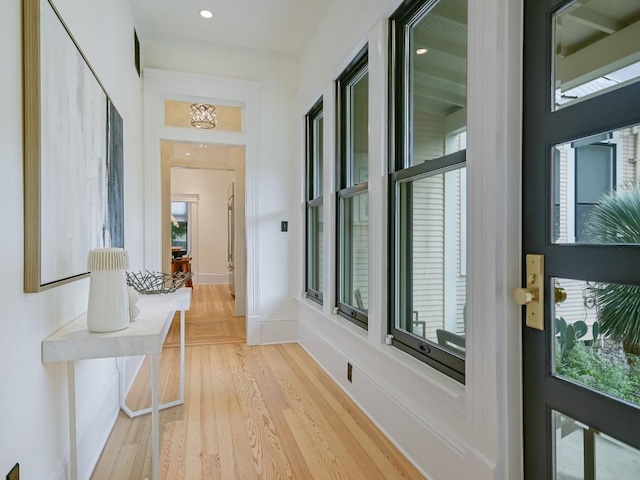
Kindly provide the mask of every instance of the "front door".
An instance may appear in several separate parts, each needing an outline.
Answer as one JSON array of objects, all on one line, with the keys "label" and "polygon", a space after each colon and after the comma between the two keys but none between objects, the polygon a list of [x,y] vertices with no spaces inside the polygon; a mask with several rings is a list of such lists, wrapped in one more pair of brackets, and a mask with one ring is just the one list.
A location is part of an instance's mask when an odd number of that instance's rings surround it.
[{"label": "front door", "polygon": [[[525,0],[523,178],[523,253],[544,255],[544,329],[523,328],[524,461],[526,479],[640,479],[640,232],[640,0]],[[523,274],[523,284],[533,279]]]}]

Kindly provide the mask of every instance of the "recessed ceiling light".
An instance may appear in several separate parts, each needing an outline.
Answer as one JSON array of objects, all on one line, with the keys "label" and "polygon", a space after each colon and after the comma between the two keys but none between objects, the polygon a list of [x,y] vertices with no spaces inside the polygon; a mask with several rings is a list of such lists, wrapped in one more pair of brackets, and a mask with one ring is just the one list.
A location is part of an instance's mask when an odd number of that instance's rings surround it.
[{"label": "recessed ceiling light", "polygon": [[207,18],[208,19],[213,17],[213,13],[211,11],[207,10],[202,10],[201,9],[200,14],[203,18]]},{"label": "recessed ceiling light", "polygon": [[188,152],[187,153],[186,151],[186,155],[189,156],[192,154]]},{"label": "recessed ceiling light", "polygon": [[424,48],[420,48],[416,50],[416,54],[421,55],[426,54],[428,51],[428,49]]}]

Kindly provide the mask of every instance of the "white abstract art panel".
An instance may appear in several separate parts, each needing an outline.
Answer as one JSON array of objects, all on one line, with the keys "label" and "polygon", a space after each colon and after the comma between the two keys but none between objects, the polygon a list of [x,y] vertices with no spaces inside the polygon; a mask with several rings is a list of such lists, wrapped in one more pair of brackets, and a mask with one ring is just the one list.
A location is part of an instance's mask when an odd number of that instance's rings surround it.
[{"label": "white abstract art panel", "polygon": [[41,207],[40,215],[41,227],[41,286],[84,274],[87,270],[86,260],[89,250],[105,245],[103,233],[107,216],[107,98],[103,90],[54,11],[46,0],[41,0],[40,74],[41,78]]}]

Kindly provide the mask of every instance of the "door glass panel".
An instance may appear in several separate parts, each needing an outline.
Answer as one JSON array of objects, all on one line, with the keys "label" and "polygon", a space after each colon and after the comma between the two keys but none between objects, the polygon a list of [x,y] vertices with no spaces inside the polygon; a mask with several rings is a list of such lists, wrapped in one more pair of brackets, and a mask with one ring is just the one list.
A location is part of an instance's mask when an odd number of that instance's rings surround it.
[{"label": "door glass panel", "polygon": [[570,279],[555,279],[556,301],[563,300],[559,294],[560,288],[566,295],[566,299],[554,306],[554,336],[555,342],[554,371],[556,375],[610,396],[635,404],[640,406],[640,321],[640,286],[602,283]]},{"label": "door glass panel", "polygon": [[552,196],[551,203],[553,227],[551,231],[552,241],[559,244],[584,243],[625,243],[640,244],[640,215],[631,215],[630,211],[640,207],[640,187],[637,181],[639,173],[636,158],[640,153],[638,126],[632,126],[556,145],[551,149],[552,166]]},{"label": "door glass panel", "polygon": [[464,167],[456,170],[411,180],[400,183],[398,219],[408,224],[399,229],[400,234],[398,255],[400,300],[399,311],[396,315],[396,327],[440,345],[453,353],[464,356],[465,346],[466,314],[466,257],[463,253],[466,249],[466,235],[464,221],[466,208],[461,191],[464,186]]},{"label": "door glass panel", "polygon": [[467,79],[467,0],[441,0],[408,28],[409,68],[408,76],[411,87],[407,89],[409,112],[406,131],[410,132],[412,155],[409,155],[411,165],[419,164],[425,161],[439,158],[446,154],[453,153],[464,149],[457,138],[455,143],[449,137],[466,129]]},{"label": "door glass panel", "polygon": [[640,3],[635,1],[619,0],[588,2],[578,0],[571,3],[554,15],[553,25],[555,38],[554,67],[554,78],[555,92],[552,111],[575,103],[580,100],[604,93],[637,81],[640,77],[640,44],[637,40],[640,14]]},{"label": "door glass panel", "polygon": [[552,423],[555,434],[554,449],[555,457],[554,479],[559,480],[575,480],[580,479],[613,480],[640,478],[640,455],[639,451],[559,412],[552,411]]},{"label": "door glass panel", "polygon": [[341,217],[342,221],[340,237],[341,246],[340,251],[340,284],[339,301],[363,312],[368,312],[368,278],[369,252],[368,211],[369,207],[368,198],[368,191],[351,197],[344,197],[340,199]]}]

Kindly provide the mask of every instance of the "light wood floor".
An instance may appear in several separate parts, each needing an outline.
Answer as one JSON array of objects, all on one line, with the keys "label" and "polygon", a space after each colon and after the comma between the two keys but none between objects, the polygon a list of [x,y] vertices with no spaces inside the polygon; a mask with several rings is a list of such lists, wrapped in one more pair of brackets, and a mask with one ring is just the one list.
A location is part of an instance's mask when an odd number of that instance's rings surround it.
[{"label": "light wood floor", "polygon": [[[234,316],[235,308],[235,302],[229,290],[229,285],[194,285],[192,298],[191,309],[185,313],[185,340],[187,346],[238,343],[246,343],[246,322],[244,316],[238,317]],[[179,314],[176,314],[165,341],[165,347],[179,347]]]},{"label": "light wood floor", "polygon": [[[161,411],[161,479],[166,480],[214,480],[299,479],[370,480],[424,479],[419,473],[369,420],[298,344],[250,347],[241,343],[188,346],[186,352],[186,384],[185,405]],[[121,411],[92,477],[96,480],[142,480],[151,474],[150,415],[131,419]],[[161,403],[179,398],[179,348],[165,348],[161,354],[159,388]],[[149,361],[145,360],[126,402],[133,410],[150,405]]]}]

